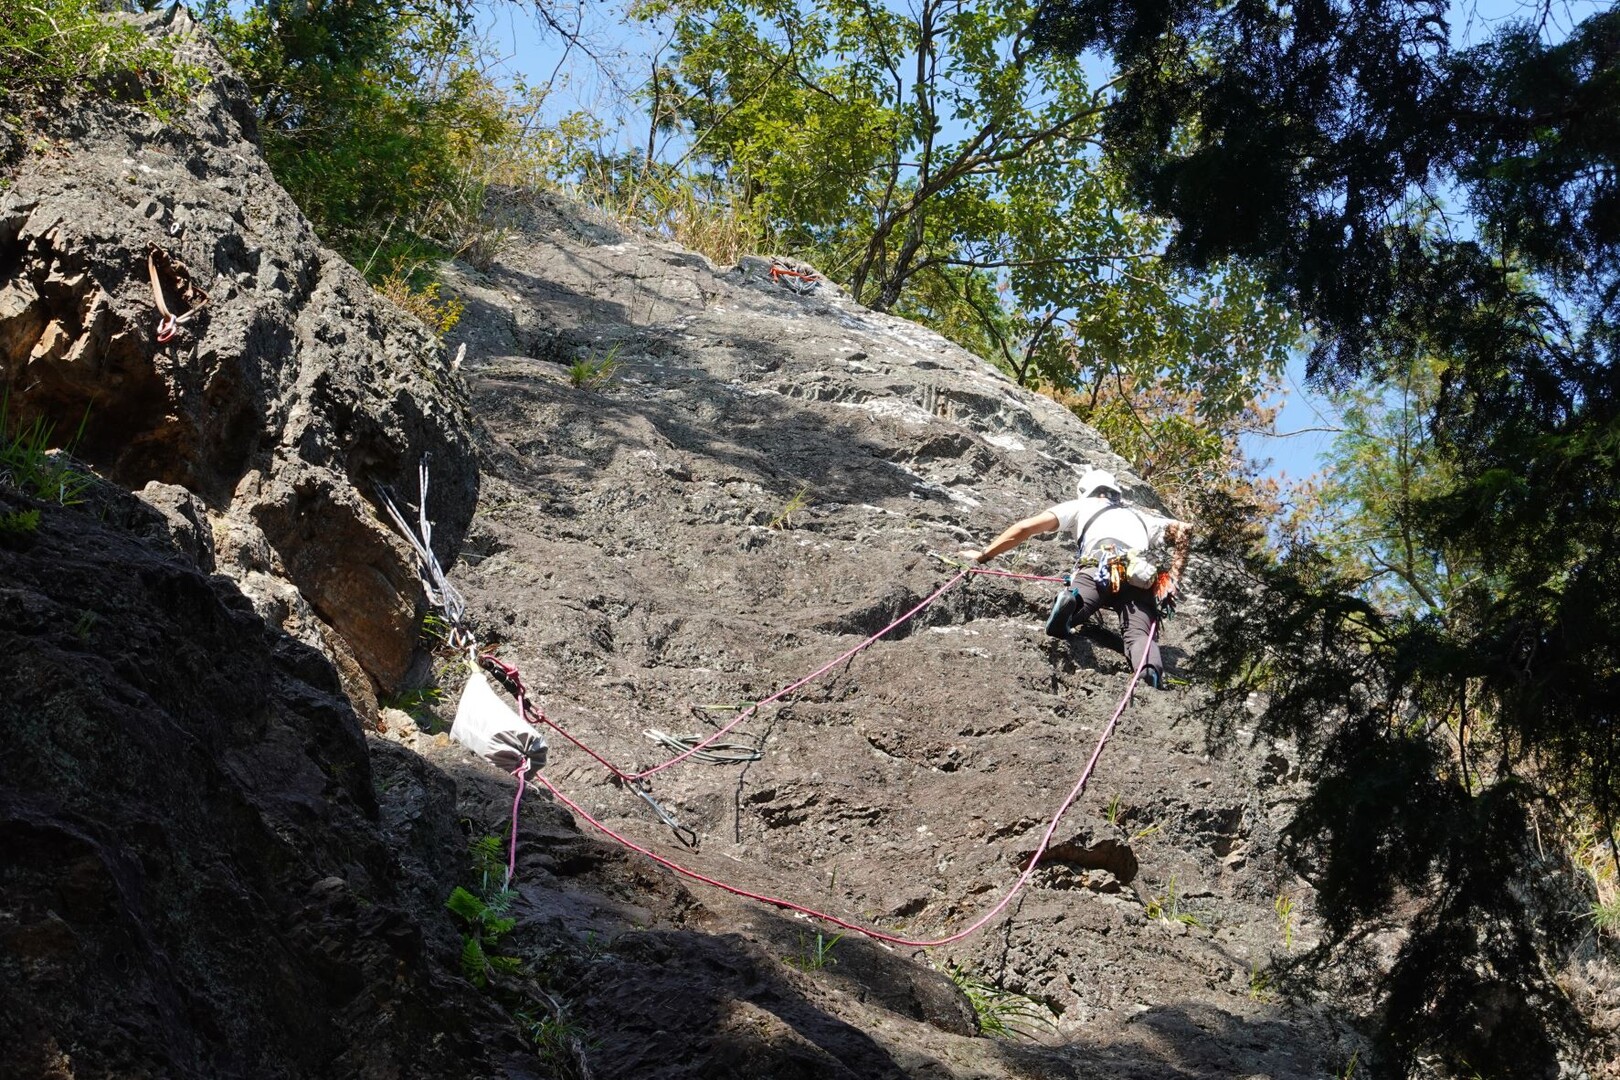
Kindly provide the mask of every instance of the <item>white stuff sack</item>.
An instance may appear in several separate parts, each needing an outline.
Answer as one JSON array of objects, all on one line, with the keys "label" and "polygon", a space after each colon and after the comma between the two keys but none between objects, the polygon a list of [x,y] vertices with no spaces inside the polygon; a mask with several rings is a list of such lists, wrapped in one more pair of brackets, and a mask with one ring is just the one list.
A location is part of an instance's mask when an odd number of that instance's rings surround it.
[{"label": "white stuff sack", "polygon": [[497,695],[482,672],[474,670],[463,689],[450,733],[452,738],[476,754],[508,773],[514,773],[526,757],[528,763],[523,776],[525,781],[546,762],[547,748],[544,736]]}]

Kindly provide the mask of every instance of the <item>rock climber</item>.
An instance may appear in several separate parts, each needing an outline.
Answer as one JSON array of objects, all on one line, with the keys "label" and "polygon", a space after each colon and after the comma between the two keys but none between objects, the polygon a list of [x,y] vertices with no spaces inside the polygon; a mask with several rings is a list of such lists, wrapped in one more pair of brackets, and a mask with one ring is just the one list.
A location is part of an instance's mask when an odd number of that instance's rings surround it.
[{"label": "rock climber", "polygon": [[[1079,478],[1077,498],[1053,506],[1038,515],[1015,522],[982,550],[962,550],[957,557],[980,565],[1034,537],[1057,531],[1077,542],[1077,564],[1054,604],[1045,630],[1051,636],[1067,640],[1073,628],[1104,607],[1122,614],[1126,652],[1134,668],[1141,666],[1143,679],[1154,688],[1167,689],[1159,647],[1152,633],[1153,625],[1174,608],[1180,578],[1190,550],[1191,525],[1125,504],[1113,474],[1089,465]],[[1168,548],[1168,565],[1161,570],[1164,549]]]}]

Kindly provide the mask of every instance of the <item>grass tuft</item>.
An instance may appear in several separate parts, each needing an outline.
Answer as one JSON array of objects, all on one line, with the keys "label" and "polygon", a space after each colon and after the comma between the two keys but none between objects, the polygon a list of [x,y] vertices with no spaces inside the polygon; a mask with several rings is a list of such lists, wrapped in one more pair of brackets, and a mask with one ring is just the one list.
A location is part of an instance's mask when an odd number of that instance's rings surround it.
[{"label": "grass tuft", "polygon": [[418,319],[441,341],[459,321],[464,309],[462,301],[454,298],[444,299],[439,296],[440,283],[433,281],[418,281],[420,273],[414,273],[402,264],[397,265],[374,286],[377,292],[402,310]]},{"label": "grass tuft", "polygon": [[611,384],[617,374],[619,345],[615,344],[607,353],[599,357],[593,356],[581,359],[572,364],[569,369],[569,380],[571,385],[578,389],[599,390]]},{"label": "grass tuft", "polygon": [[833,950],[845,935],[841,933],[829,938],[819,931],[815,935],[813,943],[802,931],[799,936],[799,950],[796,956],[785,958],[784,962],[805,972],[817,971],[827,967],[836,965],[837,961],[833,955]]},{"label": "grass tuft", "polygon": [[809,506],[808,484],[802,484],[796,492],[767,524],[768,529],[785,531],[793,528],[792,516]]},{"label": "grass tuft", "polygon": [[944,972],[964,995],[972,1007],[981,1032],[985,1035],[998,1038],[1012,1038],[1031,1035],[1035,1028],[1056,1029],[1050,1010],[1030,997],[1003,989],[976,975],[960,965],[949,963]]},{"label": "grass tuft", "polygon": [[96,481],[94,477],[73,468],[67,453],[52,448],[54,426],[38,416],[27,427],[13,427],[8,396],[0,398],[0,486],[8,486],[34,497],[65,506],[81,504]]}]

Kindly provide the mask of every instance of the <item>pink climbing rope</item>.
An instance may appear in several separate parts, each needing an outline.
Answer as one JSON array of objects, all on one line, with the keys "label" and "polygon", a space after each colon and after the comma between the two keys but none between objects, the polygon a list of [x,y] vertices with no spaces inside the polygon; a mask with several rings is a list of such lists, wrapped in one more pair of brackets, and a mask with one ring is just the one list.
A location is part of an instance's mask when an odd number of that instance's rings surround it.
[{"label": "pink climbing rope", "polygon": [[632,773],[620,767],[538,710],[526,705],[526,691],[518,669],[487,652],[480,657],[481,662],[499,672],[514,688],[521,715],[534,718],[548,726],[600,764],[617,778],[626,783],[643,780],[685,760],[716,742],[765,706],[773,703],[820,677],[872,645],[917,615],[970,575],[990,576],[1024,580],[1063,583],[1063,578],[1021,574],[965,566],[952,578],[894,621],[806,676],[744,709],[724,725],[699,742],[671,758],[641,771]]},{"label": "pink climbing rope", "polygon": [[[1074,785],[1053,816],[1028,864],[1012,886],[996,905],[962,930],[937,939],[911,939],[868,928],[825,912],[778,897],[743,889],[684,866],[626,838],[596,819],[564,794],[541,773],[534,775],[560,802],[599,831],[628,849],[636,852],[682,876],[738,896],[807,915],[874,940],[909,948],[938,947],[964,939],[981,929],[1004,910],[1026,885],[1038,867],[1063,817],[1082,794],[1139,680],[1148,655],[1145,649],[1142,660],[1136,667],[1124,693],[1103,731],[1085,767]],[[1149,627],[1149,640],[1156,634],[1157,621]]]},{"label": "pink climbing rope", "polygon": [[1025,574],[974,567],[969,567],[965,572],[978,575],[1005,578],[1017,580],[1033,581],[1064,584],[1068,583],[1064,577]]},{"label": "pink climbing rope", "polygon": [[644,779],[686,759],[719,739],[750,716],[756,715],[759,709],[780,699],[818,678],[865,649],[918,614],[966,578],[971,571],[964,569],[914,607],[882,629],[808,675],[743,710],[738,716],[703,740],[663,763],[633,774],[632,779]]},{"label": "pink climbing rope", "polygon": [[513,774],[517,781],[517,789],[512,807],[508,863],[503,888],[509,888],[515,869],[516,851],[517,847],[519,812],[523,794],[527,786],[525,775],[529,767],[529,760],[526,756],[521,758],[519,763]]},{"label": "pink climbing rope", "polygon": [[552,720],[543,711],[529,703],[528,694],[518,668],[502,661],[492,653],[483,653],[478,656],[480,663],[501,675],[511,686],[517,701],[520,716],[527,720],[537,720],[554,730],[621,780],[630,781],[633,777]]}]

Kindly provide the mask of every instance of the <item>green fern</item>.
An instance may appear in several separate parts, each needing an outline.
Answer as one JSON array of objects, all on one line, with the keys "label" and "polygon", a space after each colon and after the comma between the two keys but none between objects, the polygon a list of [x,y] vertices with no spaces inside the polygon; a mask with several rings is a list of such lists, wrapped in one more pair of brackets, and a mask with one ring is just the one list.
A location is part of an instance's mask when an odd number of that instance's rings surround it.
[{"label": "green fern", "polygon": [[502,889],[487,898],[479,896],[457,885],[446,901],[446,907],[466,924],[460,961],[463,974],[479,987],[487,986],[491,975],[512,975],[522,971],[521,961],[516,958],[493,953],[502,938],[516,926],[516,919],[507,914],[515,898],[513,891]]},{"label": "green fern", "polygon": [[491,884],[497,881],[504,882],[507,862],[507,856],[501,837],[486,835],[470,841],[469,852],[480,881],[480,888],[485,897],[496,897],[501,890]]},{"label": "green fern", "polygon": [[463,947],[460,958],[461,969],[465,978],[482,988],[488,984],[488,966],[482,945],[476,937],[468,936],[463,939]]},{"label": "green fern", "polygon": [[22,510],[0,515],[0,535],[22,535],[35,532],[40,524],[41,518],[40,512],[36,509]]}]

